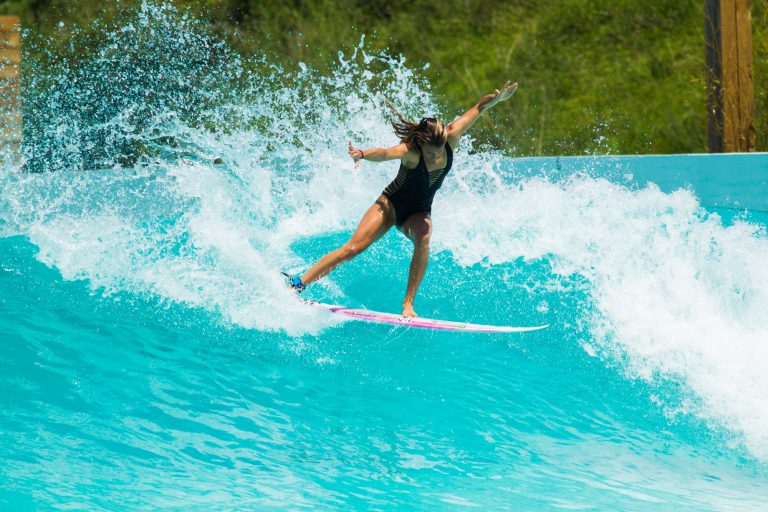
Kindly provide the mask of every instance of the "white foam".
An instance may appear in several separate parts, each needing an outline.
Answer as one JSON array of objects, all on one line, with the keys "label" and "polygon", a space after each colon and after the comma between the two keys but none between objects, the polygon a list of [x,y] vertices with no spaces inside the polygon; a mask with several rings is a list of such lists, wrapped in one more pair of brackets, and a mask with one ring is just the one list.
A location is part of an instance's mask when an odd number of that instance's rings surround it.
[{"label": "white foam", "polygon": [[683,189],[666,195],[653,186],[636,191],[599,179],[582,177],[555,184],[542,179],[530,179],[486,193],[455,189],[442,195],[435,221],[441,235],[434,240],[438,248],[450,251],[461,264],[469,265],[486,259],[493,263],[511,262],[520,257],[527,259],[546,258],[553,263],[553,271],[561,275],[580,274],[588,279],[596,308],[591,326],[596,343],[606,350],[628,357],[630,374],[646,379],[682,379],[700,399],[699,403],[688,403],[689,410],[720,426],[742,434],[747,448],[763,460],[768,460],[768,307],[768,273],[764,272],[768,255],[768,239],[763,228],[741,222],[725,228],[719,217],[702,211],[694,194]]}]

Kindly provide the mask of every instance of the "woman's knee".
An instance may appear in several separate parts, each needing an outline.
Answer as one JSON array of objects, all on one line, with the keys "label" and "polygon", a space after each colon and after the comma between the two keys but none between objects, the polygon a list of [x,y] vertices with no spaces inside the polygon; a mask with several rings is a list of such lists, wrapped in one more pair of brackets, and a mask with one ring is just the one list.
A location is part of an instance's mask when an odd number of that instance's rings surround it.
[{"label": "woman's knee", "polygon": [[352,259],[356,256],[365,251],[370,244],[364,241],[350,240],[341,247],[342,256],[344,260]]},{"label": "woman's knee", "polygon": [[416,245],[428,246],[432,231],[432,225],[431,220],[427,217],[413,223],[409,228],[409,237]]},{"label": "woman's knee", "polygon": [[414,236],[413,240],[414,244],[424,247],[428,247],[431,235],[431,231],[425,231],[421,231]]}]

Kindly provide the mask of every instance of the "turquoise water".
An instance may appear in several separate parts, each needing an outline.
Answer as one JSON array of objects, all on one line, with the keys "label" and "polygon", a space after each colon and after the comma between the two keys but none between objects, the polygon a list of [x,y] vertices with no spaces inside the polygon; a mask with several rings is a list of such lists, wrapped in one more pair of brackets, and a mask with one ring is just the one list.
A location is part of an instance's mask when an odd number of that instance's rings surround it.
[{"label": "turquoise water", "polygon": [[[436,199],[430,268],[415,305],[422,316],[502,324],[552,324],[546,331],[514,335],[466,335],[345,322],[298,303],[282,284],[278,270],[300,270],[348,238],[361,214],[396,172],[396,166],[366,164],[354,171],[344,151],[349,138],[364,147],[394,142],[386,123],[383,94],[413,113],[457,114],[440,106],[419,74],[400,59],[364,53],[341,56],[336,73],[319,78],[298,63],[296,72],[241,58],[171,9],[147,7],[126,23],[108,29],[92,61],[65,69],[52,90],[42,62],[27,82],[26,165],[27,174],[10,166],[0,177],[0,509],[373,510],[762,510],[768,491],[768,358],[766,352],[768,295],[766,218],[759,193],[734,199],[711,180],[681,188],[641,178],[658,171],[658,160],[619,157],[570,161],[576,168],[553,174],[545,161],[510,160],[467,143],[457,152],[455,167]],[[313,298],[396,312],[405,287],[411,243],[395,231],[308,292]],[[144,53],[153,48],[172,48],[175,58],[157,65],[174,87],[153,83],[157,69],[134,69],[131,52],[112,54],[112,44]],[[129,86],[100,86],[125,71]],[[748,166],[757,177],[768,161],[759,155]],[[680,156],[679,171],[697,158]]]}]

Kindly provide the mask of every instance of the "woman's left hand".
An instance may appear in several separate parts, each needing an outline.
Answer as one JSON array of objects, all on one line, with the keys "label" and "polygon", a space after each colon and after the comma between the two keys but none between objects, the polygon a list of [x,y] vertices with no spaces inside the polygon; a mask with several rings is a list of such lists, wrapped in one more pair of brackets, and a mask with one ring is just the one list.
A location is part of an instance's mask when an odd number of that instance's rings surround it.
[{"label": "woman's left hand", "polygon": [[507,81],[501,89],[496,89],[494,94],[488,95],[489,100],[487,105],[489,107],[506,100],[512,96],[516,92],[518,85],[516,82],[514,83]]}]

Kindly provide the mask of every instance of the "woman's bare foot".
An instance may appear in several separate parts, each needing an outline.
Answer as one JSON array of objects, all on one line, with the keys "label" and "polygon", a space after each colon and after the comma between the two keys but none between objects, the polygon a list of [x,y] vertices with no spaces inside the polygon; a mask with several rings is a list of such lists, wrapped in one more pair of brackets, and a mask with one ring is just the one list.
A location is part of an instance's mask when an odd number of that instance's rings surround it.
[{"label": "woman's bare foot", "polygon": [[411,303],[403,303],[403,305],[402,316],[406,318],[414,318],[419,316],[416,313],[413,308],[413,304]]}]

